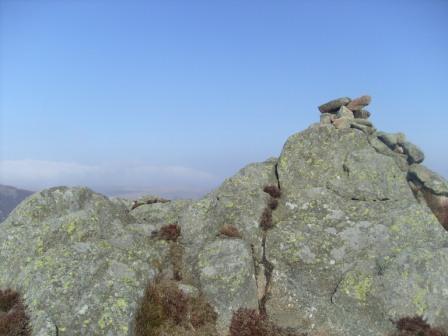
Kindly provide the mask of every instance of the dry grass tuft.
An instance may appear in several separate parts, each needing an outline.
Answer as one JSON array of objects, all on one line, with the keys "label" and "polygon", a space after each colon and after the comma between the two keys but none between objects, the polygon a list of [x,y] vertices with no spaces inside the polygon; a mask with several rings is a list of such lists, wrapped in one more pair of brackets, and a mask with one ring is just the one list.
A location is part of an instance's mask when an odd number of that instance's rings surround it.
[{"label": "dry grass tuft", "polygon": [[220,228],[219,233],[226,236],[234,238],[242,238],[242,237],[238,229],[233,225],[229,224],[225,224]]},{"label": "dry grass tuft", "polygon": [[5,336],[31,336],[31,330],[28,317],[26,313],[26,309],[20,296],[17,292],[10,289],[0,290],[0,335]]}]

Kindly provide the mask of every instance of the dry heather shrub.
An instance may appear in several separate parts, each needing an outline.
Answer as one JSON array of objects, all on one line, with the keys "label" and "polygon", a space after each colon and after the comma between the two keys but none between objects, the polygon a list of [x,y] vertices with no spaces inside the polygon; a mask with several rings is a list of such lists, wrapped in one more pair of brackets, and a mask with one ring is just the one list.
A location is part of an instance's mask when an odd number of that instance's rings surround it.
[{"label": "dry heather shrub", "polygon": [[395,325],[398,331],[392,335],[395,336],[448,336],[447,332],[437,328],[433,328],[420,316],[416,316],[412,317],[405,317],[401,318],[397,321],[394,322]]},{"label": "dry heather shrub", "polygon": [[272,210],[268,207],[266,207],[263,212],[260,219],[260,226],[264,231],[268,230],[273,227],[272,218]]},{"label": "dry heather shrub", "polygon": [[229,224],[224,224],[220,229],[220,234],[224,235],[229,237],[240,238],[242,237],[238,229],[233,225]]},{"label": "dry heather shrub", "polygon": [[217,319],[217,314],[211,306],[203,296],[200,296],[196,298],[191,298],[190,304],[191,308],[190,319],[191,325],[196,329],[203,328],[201,327],[206,327],[210,330],[210,325],[212,325],[214,330],[214,325]]},{"label": "dry heather shrub", "polygon": [[281,192],[278,186],[272,185],[268,185],[263,188],[264,193],[265,192],[268,193],[271,197],[276,198],[280,198],[281,196]]},{"label": "dry heather shrub", "polygon": [[0,290],[0,335],[5,336],[31,336],[31,329],[29,323],[29,319],[26,313],[26,309],[18,293],[10,289]]},{"label": "dry heather shrub", "polygon": [[273,210],[277,209],[279,203],[278,200],[271,197],[268,202],[268,205],[271,210]]},{"label": "dry heather shrub", "polygon": [[259,336],[266,335],[267,331],[265,325],[264,320],[256,310],[244,308],[240,308],[233,314],[230,326],[229,328],[230,336]]},{"label": "dry heather shrub", "polygon": [[202,298],[191,298],[179,289],[174,281],[158,279],[149,283],[146,289],[141,304],[136,314],[135,323],[136,327],[135,336],[142,336],[183,335],[205,335],[212,336],[216,334],[208,332],[215,330],[216,315],[212,307]]},{"label": "dry heather shrub", "polygon": [[240,308],[233,314],[231,322],[229,329],[229,335],[232,336],[305,336],[305,335],[292,332],[288,331],[285,329],[277,326],[271,322],[266,317],[259,314],[256,310],[252,309],[244,308]]},{"label": "dry heather shrub", "polygon": [[161,228],[158,235],[160,239],[176,242],[181,233],[181,231],[180,227],[176,224],[171,224],[161,227]]}]

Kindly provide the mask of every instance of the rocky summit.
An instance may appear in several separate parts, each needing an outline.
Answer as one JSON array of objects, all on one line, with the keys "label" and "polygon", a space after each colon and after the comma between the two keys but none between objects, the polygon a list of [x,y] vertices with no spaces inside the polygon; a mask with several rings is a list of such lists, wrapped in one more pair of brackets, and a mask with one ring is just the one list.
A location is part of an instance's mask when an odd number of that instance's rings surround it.
[{"label": "rocky summit", "polygon": [[[401,133],[387,133],[376,130],[365,107],[372,101],[369,96],[352,99],[345,97],[320,105],[321,121],[288,138],[279,157],[248,165],[223,183],[219,188],[197,201],[185,200],[169,201],[153,196],[135,202],[102,196],[86,188],[55,187],[30,196],[15,209],[0,227],[0,289],[12,288],[22,294],[31,321],[32,335],[147,335],[141,330],[154,330],[151,335],[237,335],[238,319],[234,315],[243,308],[253,316],[262,316],[277,328],[279,335],[379,336],[393,334],[396,320],[405,317],[421,316],[432,326],[448,329],[448,182],[421,164],[425,154]],[[169,281],[183,294],[173,303],[179,313],[187,295],[202,298],[212,309],[213,325],[205,332],[194,309],[186,310],[182,317],[173,318],[169,328],[162,329],[160,308],[152,284],[161,279]]]}]

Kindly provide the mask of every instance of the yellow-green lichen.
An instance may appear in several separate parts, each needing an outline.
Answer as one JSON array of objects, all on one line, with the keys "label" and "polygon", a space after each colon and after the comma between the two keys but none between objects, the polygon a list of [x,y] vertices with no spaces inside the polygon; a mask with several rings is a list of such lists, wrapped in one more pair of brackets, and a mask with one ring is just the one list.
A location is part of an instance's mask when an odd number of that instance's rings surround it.
[{"label": "yellow-green lichen", "polygon": [[399,225],[395,224],[393,224],[393,225],[389,227],[389,231],[393,232],[394,233],[399,233],[401,231]]},{"label": "yellow-green lichen", "polygon": [[75,230],[76,226],[75,222],[70,222],[66,227],[66,233],[67,231],[68,235],[72,235],[72,234]]},{"label": "yellow-green lichen", "polygon": [[414,305],[415,305],[417,309],[416,313],[419,315],[423,315],[424,313],[427,309],[428,308],[425,302],[427,292],[425,291],[427,290],[420,288],[422,289],[417,290],[412,301]]},{"label": "yellow-green lichen", "polygon": [[343,281],[342,286],[343,291],[348,295],[354,297],[362,302],[366,302],[368,296],[371,290],[372,286],[372,279],[370,276],[363,274],[359,272],[349,273]]},{"label": "yellow-green lichen", "polygon": [[120,298],[116,301],[115,306],[121,310],[125,310],[128,305],[126,301],[126,300],[122,299],[124,298]]},{"label": "yellow-green lichen", "polygon": [[40,237],[37,240],[36,246],[36,250],[38,254],[42,254],[44,251],[44,243]]},{"label": "yellow-green lichen", "polygon": [[98,322],[98,325],[102,331],[103,330],[107,327],[106,326],[111,324],[112,323],[112,319],[110,315],[106,313],[102,315]]}]

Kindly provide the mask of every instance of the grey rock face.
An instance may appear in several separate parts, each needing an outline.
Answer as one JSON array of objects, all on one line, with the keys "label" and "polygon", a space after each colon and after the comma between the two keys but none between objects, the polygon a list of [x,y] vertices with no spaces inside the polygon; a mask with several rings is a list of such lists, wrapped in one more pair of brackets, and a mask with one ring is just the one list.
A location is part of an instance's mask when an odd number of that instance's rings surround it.
[{"label": "grey rock face", "polygon": [[334,100],[332,100],[318,107],[320,112],[323,113],[336,113],[339,109],[342,106],[346,105],[351,101],[350,98],[346,97],[342,97]]},{"label": "grey rock face", "polygon": [[415,181],[416,181],[432,192],[434,194],[439,195],[448,196],[448,182],[442,177],[438,174],[434,172],[422,165],[418,164],[412,164],[409,169],[409,179]]},{"label": "grey rock face", "polygon": [[0,231],[0,287],[19,288],[24,295],[32,320],[33,332],[37,335],[54,335],[56,325],[60,335],[128,335],[132,328],[132,315],[147,283],[156,273],[157,269],[151,264],[164,263],[168,253],[168,244],[163,241],[152,241],[132,229],[132,219],[127,213],[127,209],[86,188],[75,188],[57,187],[37,193],[21,204],[5,222]]},{"label": "grey rock face", "polygon": [[448,284],[442,268],[447,267],[446,233],[426,206],[418,204],[406,182],[406,176],[390,157],[378,153],[369,143],[366,136],[353,129],[322,128],[296,134],[289,138],[279,159],[278,174],[282,192],[282,202],[279,208],[274,229],[268,232],[266,243],[267,257],[274,266],[271,282],[271,298],[266,305],[268,314],[281,325],[292,327],[305,332],[311,332],[317,325],[338,331],[338,335],[380,335],[394,330],[388,319],[406,315],[424,314],[432,324],[443,325],[448,324],[447,297],[437,297]]},{"label": "grey rock face", "polygon": [[407,141],[404,141],[402,145],[404,152],[408,157],[408,160],[410,164],[415,163],[419,163],[423,162],[424,158],[424,153],[415,145]]},{"label": "grey rock face", "polygon": [[250,245],[239,239],[218,239],[205,245],[198,257],[198,266],[202,290],[212,305],[218,313],[217,329],[221,330],[221,334],[226,335],[228,327],[234,311],[241,307],[245,307],[254,309],[258,309],[257,284],[255,277],[254,261],[252,255]]}]

